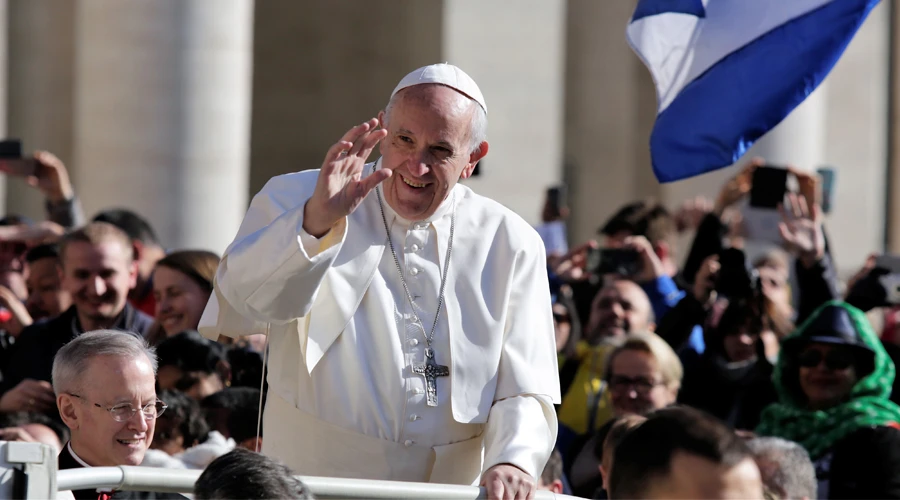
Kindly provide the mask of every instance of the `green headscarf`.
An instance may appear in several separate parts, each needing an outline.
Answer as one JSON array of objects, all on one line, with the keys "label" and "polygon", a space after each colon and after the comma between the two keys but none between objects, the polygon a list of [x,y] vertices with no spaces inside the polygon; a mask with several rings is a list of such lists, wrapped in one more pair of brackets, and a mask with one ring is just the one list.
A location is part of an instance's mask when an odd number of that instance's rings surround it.
[{"label": "green headscarf", "polygon": [[[780,401],[769,406],[763,412],[756,433],[763,436],[775,436],[797,442],[806,448],[812,459],[816,460],[831,450],[835,443],[860,428],[889,425],[900,422],[900,407],[889,400],[895,375],[895,367],[863,312],[841,301],[831,301],[818,308],[785,342],[801,336],[825,308],[837,306],[846,310],[860,339],[874,351],[874,370],[858,381],[851,391],[850,398],[847,402],[826,410],[818,411],[809,410],[786,386],[782,378],[786,368],[786,358],[792,354],[782,350],[774,370],[773,379]],[[787,375],[797,377],[796,371],[788,371]]]}]

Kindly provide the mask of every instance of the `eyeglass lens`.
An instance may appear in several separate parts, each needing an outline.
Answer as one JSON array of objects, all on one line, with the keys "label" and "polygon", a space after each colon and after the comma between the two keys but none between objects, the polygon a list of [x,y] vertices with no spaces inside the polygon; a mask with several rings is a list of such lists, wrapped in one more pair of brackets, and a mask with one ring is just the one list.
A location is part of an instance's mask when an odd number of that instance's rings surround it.
[{"label": "eyeglass lens", "polygon": [[843,370],[848,368],[853,362],[852,356],[846,352],[838,350],[832,350],[824,354],[819,350],[812,349],[804,352],[800,355],[799,362],[800,366],[810,368],[817,367],[824,361],[826,367],[830,370]]}]

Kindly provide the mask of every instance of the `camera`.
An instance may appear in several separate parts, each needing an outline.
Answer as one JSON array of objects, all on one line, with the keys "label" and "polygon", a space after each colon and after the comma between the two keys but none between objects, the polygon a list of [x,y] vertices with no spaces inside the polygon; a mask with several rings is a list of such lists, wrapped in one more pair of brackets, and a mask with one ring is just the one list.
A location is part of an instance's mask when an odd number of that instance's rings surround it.
[{"label": "camera", "polygon": [[637,250],[629,248],[592,248],[588,251],[586,266],[588,271],[594,276],[601,276],[610,274],[614,274],[629,277],[638,274],[642,268],[642,261],[640,255]]},{"label": "camera", "polygon": [[715,289],[718,294],[730,298],[748,298],[756,294],[761,289],[758,271],[749,264],[743,251],[736,248],[727,248],[718,253],[720,268],[715,283]]}]

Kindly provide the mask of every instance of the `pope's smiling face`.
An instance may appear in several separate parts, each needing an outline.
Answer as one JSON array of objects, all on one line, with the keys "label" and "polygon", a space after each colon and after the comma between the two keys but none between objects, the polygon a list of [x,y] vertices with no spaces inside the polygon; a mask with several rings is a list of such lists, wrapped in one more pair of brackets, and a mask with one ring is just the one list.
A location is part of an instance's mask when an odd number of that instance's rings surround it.
[{"label": "pope's smiling face", "polygon": [[383,183],[384,197],[389,205],[402,217],[411,221],[427,219],[436,211],[460,178],[468,178],[479,160],[487,154],[487,141],[473,152],[470,132],[478,104],[447,86],[430,84],[406,88],[396,95],[388,115],[382,113],[379,117],[389,133],[381,143],[382,167],[392,169],[393,175]]}]

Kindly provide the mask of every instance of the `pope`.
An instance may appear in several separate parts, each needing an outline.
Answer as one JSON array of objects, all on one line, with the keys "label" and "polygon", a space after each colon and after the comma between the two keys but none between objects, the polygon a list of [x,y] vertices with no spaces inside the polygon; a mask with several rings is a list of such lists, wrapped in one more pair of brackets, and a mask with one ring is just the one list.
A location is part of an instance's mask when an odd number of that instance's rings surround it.
[{"label": "pope", "polygon": [[[556,441],[557,423],[553,405],[560,400],[556,352],[544,246],[536,231],[512,211],[460,184],[488,152],[486,100],[474,80],[454,65],[437,64],[417,69],[399,81],[383,113],[351,129],[328,150],[321,168],[274,177],[254,198],[235,239],[224,254],[200,329],[209,338],[267,333],[269,340],[269,388],[264,417],[267,438],[262,449],[303,475],[482,485],[493,498],[529,498]],[[372,164],[365,162],[377,145],[382,156]]]}]

